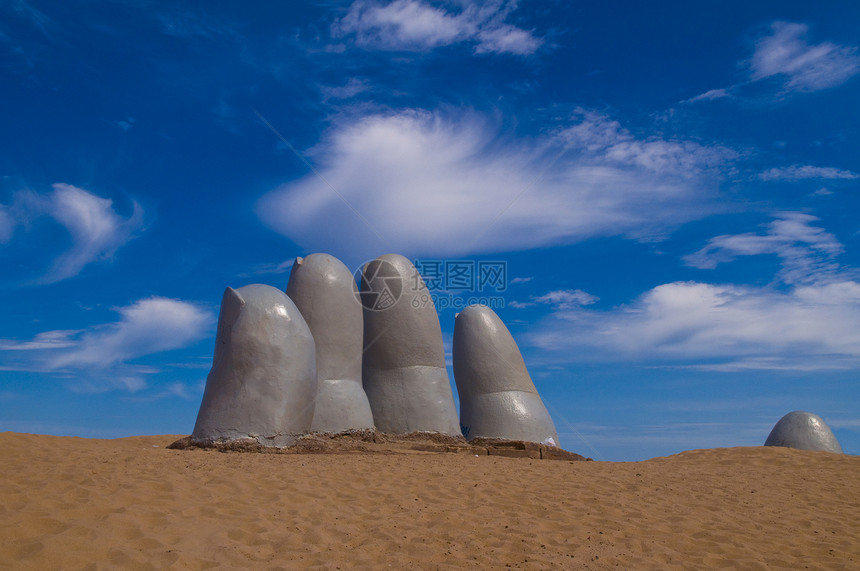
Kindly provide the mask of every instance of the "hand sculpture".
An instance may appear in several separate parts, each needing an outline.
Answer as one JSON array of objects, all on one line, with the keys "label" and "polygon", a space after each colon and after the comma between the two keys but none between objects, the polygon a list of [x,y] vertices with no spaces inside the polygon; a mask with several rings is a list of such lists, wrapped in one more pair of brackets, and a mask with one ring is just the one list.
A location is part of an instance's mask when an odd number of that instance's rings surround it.
[{"label": "hand sculpture", "polygon": [[410,261],[400,255],[386,254],[365,265],[362,276],[361,292],[364,309],[364,344],[363,381],[376,426],[381,432],[398,433],[429,431],[453,435],[461,435],[445,361],[440,324],[431,297],[420,275]]},{"label": "hand sculpture", "polygon": [[501,438],[559,445],[559,439],[552,420],[535,388],[515,341],[499,317],[488,306],[472,305],[460,312],[456,318],[453,345],[453,366],[460,402],[460,421],[464,435],[469,439],[477,437]]},{"label": "hand sculpture", "polygon": [[303,316],[314,338],[316,352],[317,390],[316,406],[311,428],[311,432],[339,432],[354,429],[374,428],[372,412],[362,385],[363,320],[362,307],[357,297],[357,288],[352,274],[342,262],[327,254],[313,254],[303,258],[297,258],[292,268],[286,292]]},{"label": "hand sculpture", "polygon": [[294,443],[297,436],[311,430],[317,387],[314,341],[307,324],[294,304],[284,293],[273,287],[254,284],[234,290],[228,287],[223,296],[217,331],[214,357],[192,437],[193,442],[206,444],[250,438],[265,446],[288,446]]},{"label": "hand sculpture", "polygon": [[782,417],[776,424],[770,433],[764,445],[769,446],[782,446],[805,450],[820,450],[838,453],[843,453],[841,446],[826,423],[818,416],[812,413],[803,411],[793,411]]}]

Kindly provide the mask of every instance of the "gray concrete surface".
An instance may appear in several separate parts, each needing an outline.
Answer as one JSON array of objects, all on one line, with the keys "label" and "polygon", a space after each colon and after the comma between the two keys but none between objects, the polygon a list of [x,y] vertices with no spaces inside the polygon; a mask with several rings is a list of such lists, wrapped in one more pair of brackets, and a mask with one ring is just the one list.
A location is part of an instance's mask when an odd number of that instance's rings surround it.
[{"label": "gray concrete surface", "polygon": [[812,413],[804,411],[793,411],[782,417],[776,424],[765,441],[765,446],[779,446],[795,448],[805,450],[819,450],[837,453],[843,453],[841,446],[826,423],[818,416]]},{"label": "gray concrete surface", "polygon": [[465,438],[487,437],[547,443],[551,439],[555,446],[561,445],[554,424],[532,381],[516,343],[505,325],[491,308],[481,305],[471,305],[456,316],[453,344],[453,367],[460,403],[460,421]]},{"label": "gray concrete surface", "polygon": [[222,299],[213,362],[192,436],[193,441],[204,443],[250,438],[265,446],[288,446],[294,443],[297,435],[310,431],[313,416],[317,386],[314,342],[311,333],[300,312],[284,292],[266,285],[253,284],[234,290],[228,287]]},{"label": "gray concrete surface", "polygon": [[406,257],[386,253],[363,267],[361,291],[364,307],[364,338],[363,381],[377,430],[397,434],[417,431],[429,431],[459,436],[460,430],[449,378],[446,369],[440,324],[429,291],[412,263]]},{"label": "gray concrete surface", "polygon": [[357,286],[352,274],[340,260],[328,254],[318,253],[297,259],[292,268],[286,292],[303,316],[314,338],[316,354],[316,365],[318,385],[315,411],[311,427],[311,432],[337,432],[354,429],[374,428],[372,412],[362,384],[363,319],[361,304],[357,296]]}]

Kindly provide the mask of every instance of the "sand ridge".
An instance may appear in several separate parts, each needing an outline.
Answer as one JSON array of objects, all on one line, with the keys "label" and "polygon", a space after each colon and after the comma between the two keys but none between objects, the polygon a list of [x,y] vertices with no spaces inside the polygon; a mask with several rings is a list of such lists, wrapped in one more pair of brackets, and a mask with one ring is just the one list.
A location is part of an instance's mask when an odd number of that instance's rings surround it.
[{"label": "sand ridge", "polygon": [[860,567],[860,457],[771,447],[701,450],[635,463],[553,461],[412,451],[407,454],[246,454],[165,448],[180,436],[150,436],[107,440],[1,433],[0,456],[4,482],[0,492],[0,567],[22,569],[176,568],[181,569],[232,568],[390,568],[455,569],[478,566],[484,568],[653,569],[728,568],[852,569]]}]

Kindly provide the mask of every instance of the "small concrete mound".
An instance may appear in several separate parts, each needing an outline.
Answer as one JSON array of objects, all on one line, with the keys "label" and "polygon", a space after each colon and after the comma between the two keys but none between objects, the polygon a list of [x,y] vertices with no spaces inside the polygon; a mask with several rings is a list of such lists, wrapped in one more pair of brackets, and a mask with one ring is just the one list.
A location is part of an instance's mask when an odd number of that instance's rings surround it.
[{"label": "small concrete mound", "polygon": [[776,446],[789,447],[804,450],[814,450],[843,453],[841,446],[826,423],[818,416],[812,413],[804,411],[793,411],[782,417],[776,424],[765,441],[764,446]]},{"label": "small concrete mound", "polygon": [[315,411],[311,427],[312,432],[338,432],[350,430],[374,428],[372,412],[362,384],[363,317],[362,308],[357,298],[357,288],[352,274],[340,260],[328,254],[318,253],[303,258],[299,257],[293,266],[286,291],[304,318],[314,338],[318,385]]},{"label": "small concrete mound", "polygon": [[460,312],[456,318],[453,342],[453,366],[460,402],[460,421],[463,433],[470,442],[476,438],[497,438],[560,445],[554,424],[531,379],[516,343],[500,318],[488,306],[472,305]]},{"label": "small concrete mound", "polygon": [[311,333],[301,314],[285,293],[267,285],[253,284],[236,289],[227,288],[223,296],[217,330],[213,365],[209,374],[194,430],[191,436],[192,441],[204,444],[241,440],[252,441],[264,446],[288,446],[293,444],[298,436],[310,430],[314,411],[317,384],[314,343]]},{"label": "small concrete mound", "polygon": [[364,314],[364,337],[363,382],[377,429],[386,433],[403,434],[418,431],[438,432],[444,434],[459,435],[460,431],[449,378],[446,369],[440,324],[430,293],[417,270],[407,258],[394,254],[386,254],[366,264],[361,276],[361,295]]}]

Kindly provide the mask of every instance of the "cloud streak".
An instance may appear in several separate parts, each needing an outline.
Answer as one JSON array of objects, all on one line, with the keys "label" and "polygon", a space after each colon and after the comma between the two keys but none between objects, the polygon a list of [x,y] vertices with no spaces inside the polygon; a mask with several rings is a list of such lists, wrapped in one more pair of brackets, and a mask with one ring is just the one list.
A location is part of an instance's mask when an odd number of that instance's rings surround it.
[{"label": "cloud streak", "polygon": [[717,285],[691,281],[667,283],[649,290],[629,304],[605,311],[565,306],[541,321],[527,337],[528,343],[564,360],[606,360],[621,359],[715,371],[774,370],[806,371],[855,368],[860,362],[860,284],[832,260],[843,248],[833,235],[811,224],[818,218],[801,213],[787,212],[765,226],[765,233],[748,233],[714,237],[703,249],[684,258],[689,265],[707,270],[741,256],[778,255],[783,265],[779,278],[791,287],[788,291],[737,285]]},{"label": "cloud streak", "polygon": [[72,347],[76,346],[75,336],[82,332],[79,330],[55,330],[37,334],[34,339],[28,341],[0,340],[0,351],[29,351],[34,350],[57,349]]},{"label": "cloud streak", "polygon": [[476,54],[500,54],[531,55],[542,45],[542,41],[531,32],[504,22],[509,13],[515,9],[516,3],[496,1],[481,3],[467,3],[459,13],[453,13],[418,0],[397,0],[386,5],[371,1],[358,0],[352,4],[347,14],[333,25],[333,35],[344,37],[353,37],[357,44],[364,47],[389,50],[409,50],[424,51],[439,47],[465,42],[472,43]]},{"label": "cloud streak", "polygon": [[83,330],[56,330],[39,333],[33,339],[24,341],[4,339],[0,341],[0,349],[4,354],[4,369],[9,370],[51,372],[77,381],[76,387],[88,390],[102,390],[106,387],[139,390],[147,386],[145,377],[158,373],[157,369],[130,363],[141,357],[184,348],[208,336],[211,332],[214,321],[213,313],[190,302],[162,297],[150,297],[116,309],[119,319],[115,322],[93,326]]},{"label": "cloud streak", "polygon": [[837,86],[844,83],[860,71],[860,57],[856,56],[857,48],[853,46],[842,46],[827,42],[816,44],[808,44],[806,38],[809,28],[806,24],[778,21],[771,24],[769,34],[762,37],[756,42],[755,50],[749,62],[751,80],[756,81],[777,76],[784,79],[783,89],[788,92],[812,92]]},{"label": "cloud streak", "polygon": [[212,322],[211,314],[191,303],[162,297],[151,297],[117,309],[120,316],[120,321],[85,332],[74,346],[47,361],[49,368],[58,369],[69,367],[104,367],[146,355],[163,352],[184,347],[204,337]]},{"label": "cloud streak", "polygon": [[748,85],[769,81],[777,82],[781,88],[775,95],[780,97],[794,93],[808,93],[833,88],[845,83],[860,73],[860,58],[857,46],[845,46],[827,42],[808,44],[809,25],[803,23],[776,21],[770,24],[766,33],[760,35],[756,41],[751,57],[738,65],[746,70],[747,79],[730,87],[714,89],[688,99],[683,103],[691,103],[729,99],[741,96]]},{"label": "cloud streak", "polygon": [[75,276],[87,265],[95,261],[109,259],[124,244],[131,238],[133,233],[142,226],[143,209],[135,202],[133,214],[127,220],[119,216],[113,209],[111,200],[98,197],[84,190],[68,184],[55,184],[53,193],[47,207],[48,213],[67,229],[73,241],[72,249],[55,260],[50,270],[39,282],[44,283],[53,283]]},{"label": "cloud streak", "polygon": [[773,168],[769,169],[759,174],[759,179],[767,181],[794,181],[810,179],[844,179],[848,180],[860,178],[860,175],[851,171],[838,169],[830,167],[820,167],[808,165],[794,165],[789,167]]},{"label": "cloud streak", "polygon": [[555,290],[540,296],[532,296],[532,302],[519,302],[513,301],[508,303],[509,307],[519,308],[523,308],[541,304],[551,305],[555,309],[572,309],[593,304],[597,302],[599,298],[579,289],[574,290]]},{"label": "cloud streak", "polygon": [[784,283],[793,284],[820,282],[835,276],[839,268],[833,259],[843,251],[843,247],[834,236],[823,229],[812,225],[818,218],[804,213],[786,212],[778,215],[777,219],[767,224],[765,233],[748,233],[718,236],[710,239],[705,247],[694,253],[684,257],[684,261],[691,266],[703,269],[712,269],[722,263],[730,262],[738,257],[773,254],[779,257],[783,267],[778,276]]},{"label": "cloud streak", "polygon": [[400,251],[412,256],[447,256],[478,252],[521,250],[550,244],[569,243],[595,236],[620,235],[640,239],[651,239],[679,223],[708,213],[705,200],[716,176],[714,167],[731,161],[735,155],[728,148],[703,146],[695,142],[654,138],[639,139],[605,116],[581,111],[566,127],[533,141],[498,138],[489,120],[472,112],[438,112],[411,109],[367,116],[336,126],[310,154],[317,164],[316,173],[283,185],[262,197],[255,208],[259,217],[268,226],[309,249],[373,257],[381,251]]},{"label": "cloud streak", "polygon": [[805,286],[786,293],[751,287],[706,284],[697,282],[677,282],[660,285],[645,293],[628,306],[605,312],[584,309],[558,312],[538,323],[532,333],[527,334],[526,342],[559,358],[577,361],[622,359],[667,364],[686,364],[691,368],[722,371],[761,370],[813,370],[855,367],[860,360],[860,282],[844,281],[821,285]]},{"label": "cloud streak", "polygon": [[143,227],[143,209],[135,201],[132,214],[126,218],[114,211],[112,200],[99,197],[86,190],[64,183],[53,184],[53,192],[46,196],[27,191],[18,194],[12,208],[7,210],[0,206],[0,243],[11,241],[17,218],[24,222],[43,215],[49,216],[66,229],[71,239],[71,247],[54,259],[48,271],[33,283],[42,285],[54,283],[77,276],[86,266],[95,262],[110,259],[116,251],[134,237],[135,232]]}]

